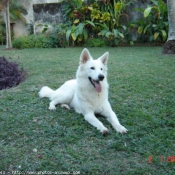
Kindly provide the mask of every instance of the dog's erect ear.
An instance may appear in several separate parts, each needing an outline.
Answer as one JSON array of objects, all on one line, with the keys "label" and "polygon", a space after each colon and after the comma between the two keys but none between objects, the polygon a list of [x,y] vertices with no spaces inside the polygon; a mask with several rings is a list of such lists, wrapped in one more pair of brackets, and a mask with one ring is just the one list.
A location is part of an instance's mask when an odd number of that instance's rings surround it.
[{"label": "dog's erect ear", "polygon": [[90,54],[88,50],[89,49],[84,48],[80,56],[80,64],[84,64],[85,63],[89,60],[92,59]]},{"label": "dog's erect ear", "polygon": [[106,64],[107,66],[107,62],[109,57],[109,52],[104,53],[100,58],[99,58],[105,66]]}]

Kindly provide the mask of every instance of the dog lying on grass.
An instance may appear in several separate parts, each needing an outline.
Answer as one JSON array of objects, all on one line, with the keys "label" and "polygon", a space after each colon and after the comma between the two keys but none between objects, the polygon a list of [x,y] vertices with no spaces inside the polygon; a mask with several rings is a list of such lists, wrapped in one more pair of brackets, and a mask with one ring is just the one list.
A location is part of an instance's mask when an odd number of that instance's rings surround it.
[{"label": "dog lying on grass", "polygon": [[80,60],[78,69],[76,75],[76,79],[70,80],[64,83],[61,87],[56,90],[53,90],[46,86],[42,87],[39,93],[40,98],[46,97],[50,99],[50,103],[49,108],[51,110],[55,110],[57,104],[61,104],[62,107],[66,107],[67,109],[74,108],[77,113],[81,113],[84,117],[86,121],[88,121],[91,125],[95,127],[104,135],[108,134],[108,129],[96,118],[95,114],[99,114],[106,117],[116,131],[120,133],[126,133],[127,129],[121,125],[108,100],[108,93],[107,70],[107,64],[109,53],[107,52],[100,57],[98,59],[94,60],[87,49],[85,48],[82,52],[80,56]]}]

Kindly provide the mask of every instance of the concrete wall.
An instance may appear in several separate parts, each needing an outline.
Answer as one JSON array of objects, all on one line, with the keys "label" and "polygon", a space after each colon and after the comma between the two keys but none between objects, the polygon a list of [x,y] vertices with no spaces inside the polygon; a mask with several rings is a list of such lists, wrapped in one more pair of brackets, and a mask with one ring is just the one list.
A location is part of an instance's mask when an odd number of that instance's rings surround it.
[{"label": "concrete wall", "polygon": [[10,21],[12,22],[16,23],[15,24],[13,28],[14,32],[14,36],[15,38],[20,36],[24,36],[29,34],[29,25],[27,25],[27,24],[35,21],[34,17],[33,6],[33,5],[47,3],[57,3],[62,1],[60,0],[18,0],[20,4],[24,6],[27,9],[28,13],[29,14],[23,16],[26,18],[26,24],[23,23],[23,22],[19,20],[15,21]]},{"label": "concrete wall", "polygon": [[62,18],[61,5],[60,3],[49,3],[45,4],[34,4],[33,6],[34,22],[34,33],[37,34],[41,33],[43,29],[45,24],[47,24],[48,28],[48,31],[47,29],[46,33],[50,33],[52,30],[52,24],[57,24],[62,22]]}]

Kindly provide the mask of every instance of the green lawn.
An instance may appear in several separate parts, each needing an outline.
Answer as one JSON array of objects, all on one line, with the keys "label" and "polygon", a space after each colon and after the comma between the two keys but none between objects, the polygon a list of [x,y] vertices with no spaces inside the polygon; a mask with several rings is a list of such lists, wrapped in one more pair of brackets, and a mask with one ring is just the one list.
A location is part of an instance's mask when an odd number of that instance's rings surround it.
[{"label": "green lawn", "polygon": [[35,49],[13,50],[7,51],[0,47],[0,56],[10,57],[15,60],[24,68],[27,73],[27,77],[25,81],[18,86],[7,90],[0,91],[0,171],[42,171],[50,171],[60,173],[77,171],[81,175],[163,175],[172,175],[175,170],[175,163],[167,161],[168,156],[175,157],[175,56],[165,56],[161,54],[161,47],[129,47],[107,48],[90,48],[89,50],[95,59],[108,50],[110,54],[108,65],[108,80],[110,87],[109,100],[120,121],[129,131],[126,135],[118,134],[104,118],[100,117],[105,126],[111,130],[111,134],[106,137],[104,137],[93,127],[84,120],[82,115],[77,114],[73,110],[67,111],[59,107],[54,111],[48,111],[49,99],[39,99],[38,92],[43,85],[48,85],[52,88],[56,89],[67,80],[75,77],[80,55],[82,48],[39,49]]}]

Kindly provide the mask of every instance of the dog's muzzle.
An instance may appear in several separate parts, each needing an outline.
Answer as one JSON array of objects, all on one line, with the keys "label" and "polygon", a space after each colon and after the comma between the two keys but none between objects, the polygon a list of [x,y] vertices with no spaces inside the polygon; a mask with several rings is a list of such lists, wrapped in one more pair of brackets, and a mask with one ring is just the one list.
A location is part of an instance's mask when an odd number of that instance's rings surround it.
[{"label": "dog's muzzle", "polygon": [[99,73],[98,80],[95,80],[90,77],[89,78],[88,76],[89,80],[94,87],[99,94],[102,90],[101,86],[100,81],[103,81],[104,77],[104,75],[100,74]]}]

